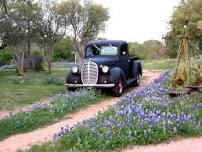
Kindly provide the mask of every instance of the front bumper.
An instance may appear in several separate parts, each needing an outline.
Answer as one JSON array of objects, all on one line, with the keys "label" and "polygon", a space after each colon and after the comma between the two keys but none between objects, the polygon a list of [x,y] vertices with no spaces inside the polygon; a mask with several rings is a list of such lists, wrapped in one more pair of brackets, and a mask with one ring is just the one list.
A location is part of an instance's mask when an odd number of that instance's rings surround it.
[{"label": "front bumper", "polygon": [[76,88],[79,87],[89,87],[102,88],[111,88],[115,86],[115,84],[65,84],[66,87]]}]

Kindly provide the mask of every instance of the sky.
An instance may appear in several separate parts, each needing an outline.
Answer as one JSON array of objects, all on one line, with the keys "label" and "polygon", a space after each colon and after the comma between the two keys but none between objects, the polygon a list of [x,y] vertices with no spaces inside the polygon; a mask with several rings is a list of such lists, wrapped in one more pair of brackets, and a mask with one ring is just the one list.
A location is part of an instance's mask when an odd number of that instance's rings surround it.
[{"label": "sky", "polygon": [[162,36],[166,34],[167,31],[169,31],[169,25],[168,23],[172,14],[176,7],[179,3],[179,0],[94,0],[95,3],[101,4],[105,7],[109,8],[110,16],[110,20],[107,22],[107,26],[105,32],[100,34],[99,37],[110,39],[121,40],[125,40],[131,42],[137,42],[141,43],[147,40],[154,39],[162,41]]}]

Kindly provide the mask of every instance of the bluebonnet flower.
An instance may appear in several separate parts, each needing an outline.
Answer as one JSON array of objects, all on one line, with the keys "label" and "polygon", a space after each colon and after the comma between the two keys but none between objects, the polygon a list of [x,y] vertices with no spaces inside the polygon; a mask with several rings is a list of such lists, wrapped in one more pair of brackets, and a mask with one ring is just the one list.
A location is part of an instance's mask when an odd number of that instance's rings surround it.
[{"label": "bluebonnet flower", "polygon": [[[168,132],[173,132],[174,134],[180,131],[180,127],[184,125],[188,124],[195,129],[199,128],[201,125],[194,115],[194,111],[198,110],[200,106],[196,104],[186,110],[185,98],[180,97],[175,100],[171,99],[167,94],[167,89],[163,86],[166,81],[170,75],[169,71],[166,71],[157,79],[151,83],[140,89],[132,91],[130,94],[126,95],[120,100],[117,103],[113,109],[113,111],[109,113],[109,111],[103,113],[101,112],[98,113],[97,117],[85,120],[81,123],[76,125],[65,134],[70,135],[74,132],[74,128],[81,127],[87,128],[91,131],[87,138],[96,137],[97,140],[106,139],[110,139],[105,141],[106,145],[115,140],[124,137],[129,139],[127,140],[135,139],[139,137],[148,138],[153,135],[158,131],[156,128],[161,128],[159,129],[164,135]],[[60,139],[63,134],[62,130],[60,130]],[[192,112],[190,115],[190,108]],[[188,97],[186,100],[189,100]]]}]

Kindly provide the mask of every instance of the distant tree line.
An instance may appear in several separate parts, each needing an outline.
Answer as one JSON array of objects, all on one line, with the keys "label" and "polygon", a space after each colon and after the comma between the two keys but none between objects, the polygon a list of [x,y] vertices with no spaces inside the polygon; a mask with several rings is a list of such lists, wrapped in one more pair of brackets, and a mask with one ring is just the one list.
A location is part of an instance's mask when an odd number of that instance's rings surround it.
[{"label": "distant tree line", "polygon": [[[42,54],[47,62],[49,72],[51,72],[52,62],[54,60],[67,59],[73,59],[72,51],[76,51],[78,55],[82,58],[83,54],[82,50],[85,43],[96,38],[100,32],[105,30],[106,25],[105,25],[109,18],[109,14],[108,9],[89,0],[84,0],[83,4],[78,0],[70,0],[59,2],[56,0],[0,0],[0,64],[7,64],[11,58],[16,63],[19,74],[24,75],[24,61],[26,57],[30,57],[34,54]],[[190,48],[190,52],[194,55],[202,54],[202,0],[182,0],[174,12],[169,23],[170,25],[170,31],[164,36],[165,43],[155,40],[149,40],[142,43],[133,42],[129,43],[130,54],[133,56],[138,56],[142,59],[157,59],[165,57],[176,57],[180,38],[183,27],[186,25],[188,31]]]},{"label": "distant tree line", "polygon": [[57,0],[41,0],[37,1],[33,0],[0,0],[0,40],[2,44],[0,49],[7,47],[11,50],[12,57],[17,66],[17,69],[20,75],[24,75],[24,63],[25,57],[32,55],[33,51],[43,54],[48,64],[48,71],[51,72],[52,63],[54,56],[56,60],[60,55],[63,58],[67,58],[68,56],[72,56],[70,50],[76,51],[78,55],[82,58],[83,56],[82,49],[85,43],[91,40],[96,38],[100,32],[105,30],[105,23],[109,18],[109,14],[108,9],[89,0],[85,0],[83,4],[78,0],[73,0],[63,1],[59,3]]},{"label": "distant tree line", "polygon": [[166,47],[164,43],[157,40],[149,40],[142,43],[132,42],[129,43],[129,47],[130,55],[133,56],[137,56],[141,59],[161,59],[167,57],[168,57],[167,52],[167,51]]},{"label": "distant tree line", "polygon": [[132,55],[136,55],[143,59],[157,59],[167,57],[172,58],[176,58],[178,49],[180,43],[180,39],[184,26],[186,26],[189,38],[189,51],[191,56],[195,56],[202,55],[202,0],[181,0],[179,6],[176,7],[174,12],[173,13],[169,22],[170,27],[170,31],[166,34],[164,38],[165,42],[163,43],[159,41],[155,40],[148,40],[141,44],[136,42],[132,43],[129,44],[130,50]]}]

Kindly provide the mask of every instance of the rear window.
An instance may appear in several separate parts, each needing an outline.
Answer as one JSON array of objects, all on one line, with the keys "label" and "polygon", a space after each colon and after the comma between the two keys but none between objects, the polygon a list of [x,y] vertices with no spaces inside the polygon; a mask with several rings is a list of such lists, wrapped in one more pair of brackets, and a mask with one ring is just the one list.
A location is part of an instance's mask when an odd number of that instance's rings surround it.
[{"label": "rear window", "polygon": [[100,56],[101,55],[117,55],[118,51],[118,48],[114,46],[101,46]]}]

